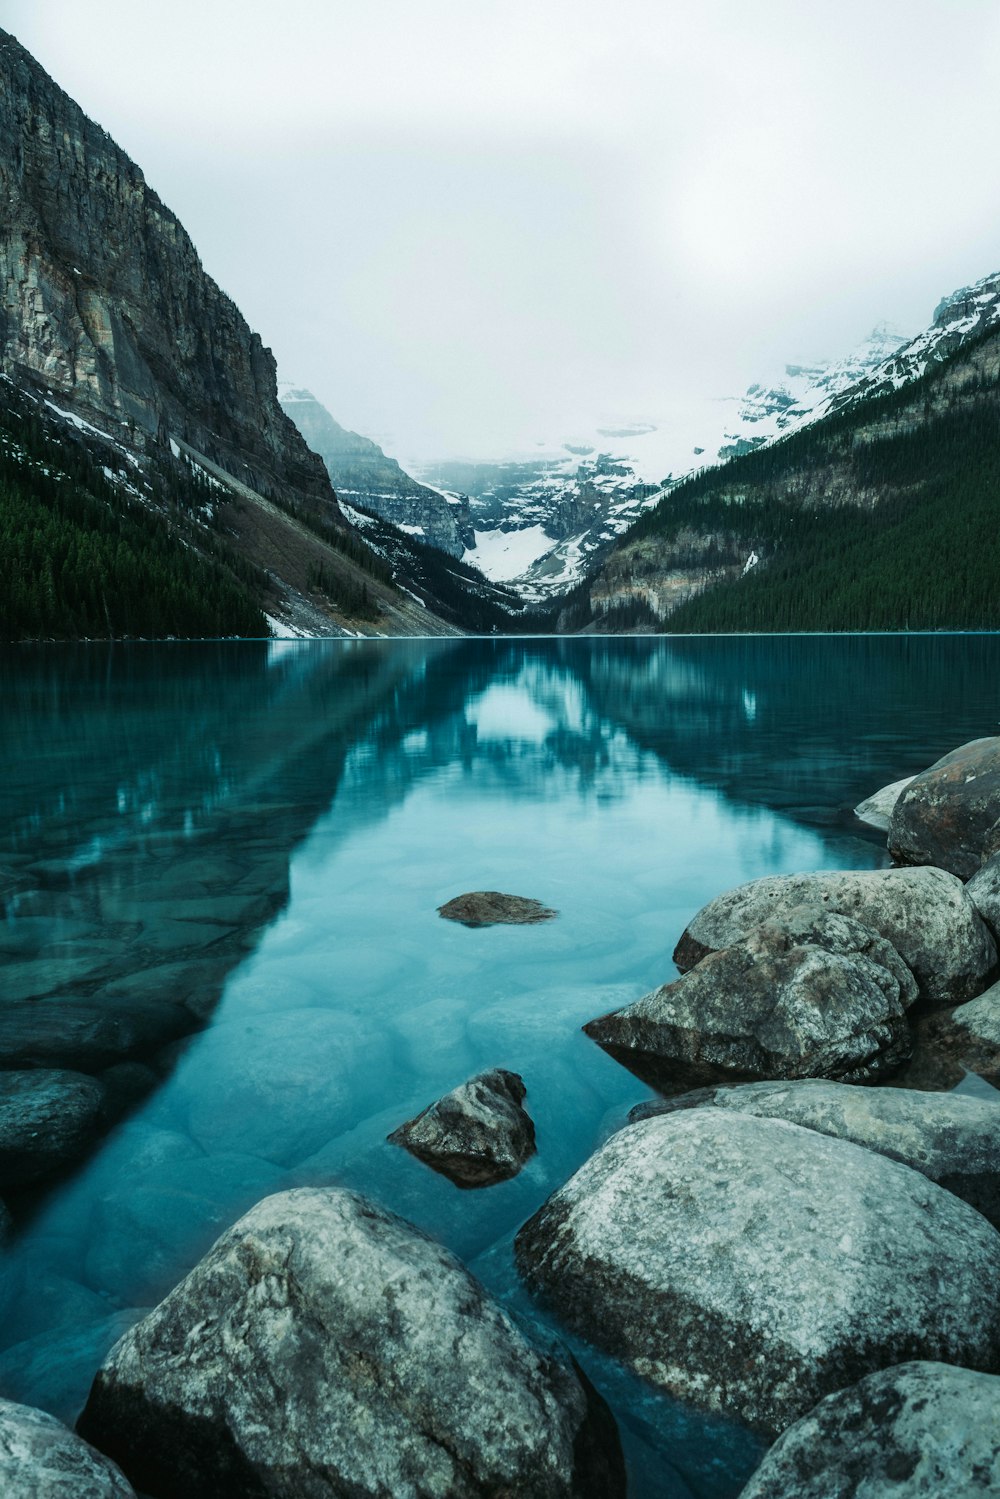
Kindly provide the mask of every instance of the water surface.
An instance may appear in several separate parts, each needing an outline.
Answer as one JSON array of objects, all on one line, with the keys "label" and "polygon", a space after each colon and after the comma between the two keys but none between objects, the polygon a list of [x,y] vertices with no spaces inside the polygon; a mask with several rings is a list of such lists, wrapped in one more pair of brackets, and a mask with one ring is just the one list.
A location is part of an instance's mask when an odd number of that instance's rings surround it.
[{"label": "water surface", "polygon": [[[991,636],[283,643],[17,649],[0,657],[2,707],[0,982],[5,1006],[96,1001],[153,1017],[142,1069],[108,1074],[117,1088],[153,1089],[89,1160],[52,1187],[16,1204],[20,1230],[4,1259],[0,1391],[73,1419],[105,1350],[140,1309],[156,1303],[231,1220],[260,1197],[294,1184],[342,1183],[367,1193],[442,1239],[525,1316],[538,1316],[511,1272],[510,1240],[517,1228],[649,1091],[580,1033],[583,1022],[672,978],[671,948],[692,913],[719,891],[762,874],[885,864],[880,838],[851,819],[853,803],[970,738],[998,732],[1000,641]],[[389,1130],[474,1072],[497,1065],[523,1074],[540,1152],[513,1183],[465,1193],[384,1140]],[[573,1349],[613,1402],[629,1449],[633,1494],[648,1499],[735,1495],[761,1452],[754,1439],[651,1394],[583,1346]],[[441,921],[435,908],[456,894],[479,887],[533,896],[560,911],[556,922],[473,931]],[[163,1039],[154,1028],[169,1005],[206,1024],[192,1040]]]}]

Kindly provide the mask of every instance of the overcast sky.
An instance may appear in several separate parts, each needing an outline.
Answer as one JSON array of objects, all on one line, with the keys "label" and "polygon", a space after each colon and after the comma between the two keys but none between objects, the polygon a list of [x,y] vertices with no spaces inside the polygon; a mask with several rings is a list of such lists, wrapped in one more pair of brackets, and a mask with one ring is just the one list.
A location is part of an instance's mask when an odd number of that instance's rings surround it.
[{"label": "overcast sky", "polygon": [[733,394],[791,360],[843,354],[882,319],[916,332],[945,293],[1000,268],[1000,8],[995,0],[614,0],[31,0],[0,0],[0,20],[116,139],[190,231],[204,264],[274,351],[281,376],[309,385],[341,423],[378,438],[399,457],[492,456],[537,442],[568,441],[599,423],[669,419],[694,397]]}]

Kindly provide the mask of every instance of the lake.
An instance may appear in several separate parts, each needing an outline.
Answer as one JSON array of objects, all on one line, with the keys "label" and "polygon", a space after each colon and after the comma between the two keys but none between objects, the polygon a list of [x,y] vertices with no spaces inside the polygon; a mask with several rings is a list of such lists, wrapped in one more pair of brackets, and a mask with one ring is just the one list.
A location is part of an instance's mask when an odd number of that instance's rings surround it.
[{"label": "lake", "polygon": [[[0,1393],[74,1419],[107,1346],[187,1271],[223,1228],[259,1198],[292,1185],[341,1183],[366,1193],[441,1239],[518,1312],[546,1327],[512,1273],[512,1234],[650,1091],[580,1033],[582,1023],[673,978],[672,946],[695,910],[723,889],[767,873],[886,865],[883,839],[851,817],[856,801],[1000,724],[1000,637],[939,636],[267,642],[12,648],[1,654],[0,984],[10,1040],[2,1065],[73,1065],[102,1074],[122,1119],[87,1160],[50,1185],[19,1196],[0,1289]],[[719,1499],[736,1493],[762,1451],[753,1437],[656,1396],[581,1344],[572,1348],[614,1406],[626,1443],[636,1499]],[[497,1065],[523,1074],[539,1153],[513,1182],[465,1193],[384,1139],[391,1129],[476,1071]],[[475,888],[534,896],[560,913],[546,925],[470,930],[439,919],[437,906]],[[108,1015],[73,1032],[78,1040],[23,1041],[25,1018]]]}]

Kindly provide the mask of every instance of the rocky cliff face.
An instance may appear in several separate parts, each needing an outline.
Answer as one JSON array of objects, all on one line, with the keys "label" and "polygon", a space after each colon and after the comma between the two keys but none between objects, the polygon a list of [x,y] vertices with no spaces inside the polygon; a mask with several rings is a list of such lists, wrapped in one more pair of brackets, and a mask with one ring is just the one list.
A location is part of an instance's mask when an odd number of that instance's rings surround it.
[{"label": "rocky cliff face", "polygon": [[40,385],[64,404],[104,426],[135,451],[179,439],[266,495],[292,497],[335,519],[339,513],[322,463],[311,453],[277,401],[274,359],[231,301],[208,276],[186,231],[146,182],[142,172],[54,82],[12,36],[0,30],[0,195],[5,206],[0,235],[0,362],[17,383]]},{"label": "rocky cliff face", "polygon": [[372,440],[343,428],[310,392],[286,382],[279,383],[279,401],[314,453],[321,457],[339,498],[347,504],[371,511],[405,531],[458,558],[476,543],[467,497],[444,493],[414,480]]}]

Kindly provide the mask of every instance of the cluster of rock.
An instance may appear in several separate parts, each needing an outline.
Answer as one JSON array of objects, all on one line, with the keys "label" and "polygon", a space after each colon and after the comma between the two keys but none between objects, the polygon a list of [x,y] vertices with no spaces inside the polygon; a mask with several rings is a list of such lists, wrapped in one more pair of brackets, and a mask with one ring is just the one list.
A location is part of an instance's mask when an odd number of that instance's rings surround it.
[{"label": "cluster of rock", "polygon": [[[862,1491],[916,1495],[1000,1494],[1000,1113],[994,1102],[909,1087],[911,1050],[935,1045],[955,1067],[976,1046],[1000,1074],[1000,984],[995,984],[998,788],[974,816],[959,816],[933,770],[907,786],[888,823],[920,827],[908,847],[935,848],[942,865],[761,880],[719,898],[694,917],[677,948],[682,978],[585,1029],[668,1096],[641,1106],[521,1228],[514,1246],[521,1277],[577,1337],[600,1348],[656,1389],[777,1439],[742,1499],[820,1499]],[[625,1493],[625,1470],[614,1418],[575,1364],[529,1337],[450,1254],[410,1225],[346,1190],[305,1188],[265,1199],[223,1235],[192,1273],[114,1347],[96,1376],[78,1431],[151,1498],[269,1496],[617,1496]],[[469,1079],[389,1136],[464,1187],[507,1179],[535,1149],[522,1079],[500,1069]],[[0,1414],[15,1434],[0,1437],[0,1474],[16,1492],[17,1463],[77,1464],[80,1494],[131,1494],[117,1469],[50,1421],[16,1407]],[[973,781],[960,751],[941,765],[958,796]],[[949,826],[962,846],[945,860],[942,841]],[[965,870],[979,851],[969,884],[945,862]]]}]

